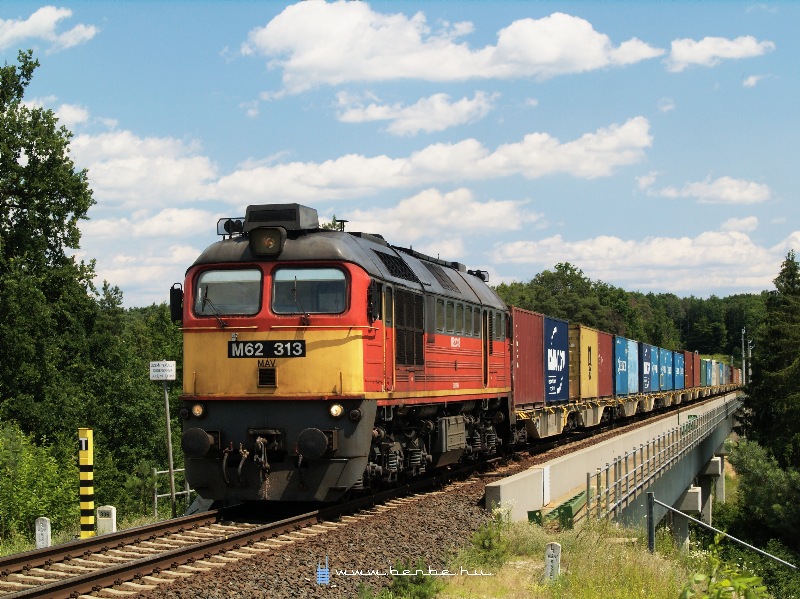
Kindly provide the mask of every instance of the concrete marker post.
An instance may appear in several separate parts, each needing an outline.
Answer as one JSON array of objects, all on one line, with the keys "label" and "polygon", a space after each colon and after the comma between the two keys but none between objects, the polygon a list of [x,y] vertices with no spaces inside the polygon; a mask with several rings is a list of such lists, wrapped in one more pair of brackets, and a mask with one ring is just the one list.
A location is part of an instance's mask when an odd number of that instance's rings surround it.
[{"label": "concrete marker post", "polygon": [[560,572],[561,545],[556,542],[551,542],[546,545],[545,552],[545,565],[543,579],[547,581],[555,580],[559,576]]},{"label": "concrete marker post", "polygon": [[50,519],[46,517],[38,517],[35,522],[35,530],[36,534],[35,543],[36,548],[39,549],[50,547],[52,543],[51,538],[51,526]]}]

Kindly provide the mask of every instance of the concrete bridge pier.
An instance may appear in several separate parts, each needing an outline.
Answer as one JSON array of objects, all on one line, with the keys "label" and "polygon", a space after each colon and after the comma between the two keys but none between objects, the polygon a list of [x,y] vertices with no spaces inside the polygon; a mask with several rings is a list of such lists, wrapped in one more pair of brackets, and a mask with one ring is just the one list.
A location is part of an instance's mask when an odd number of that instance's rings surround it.
[{"label": "concrete bridge pier", "polygon": [[721,457],[717,456],[712,458],[698,474],[698,481],[701,491],[701,508],[700,519],[711,526],[712,522],[713,491],[717,488],[718,480],[723,479],[723,497],[724,495],[724,481]]},{"label": "concrete bridge pier", "polygon": [[[673,507],[683,513],[695,517],[701,513],[702,507],[702,492],[701,487],[692,485],[681,495]],[[689,520],[681,514],[670,512],[672,519],[672,535],[676,546],[683,551],[688,551],[689,547]]]},{"label": "concrete bridge pier", "polygon": [[715,488],[715,501],[718,503],[726,503],[726,497],[725,468],[725,457],[727,454],[723,449],[714,456],[720,458],[720,476],[716,479]]}]

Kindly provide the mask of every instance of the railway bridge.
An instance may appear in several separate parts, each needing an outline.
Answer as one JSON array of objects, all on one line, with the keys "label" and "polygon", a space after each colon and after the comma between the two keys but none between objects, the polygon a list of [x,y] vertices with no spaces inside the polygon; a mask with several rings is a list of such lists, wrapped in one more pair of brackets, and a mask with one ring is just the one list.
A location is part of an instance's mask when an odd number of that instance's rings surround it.
[{"label": "railway bridge", "polygon": [[[499,507],[508,509],[513,520],[557,518],[574,522],[587,517],[609,517],[628,525],[644,525],[647,513],[646,492],[653,492],[658,500],[688,514],[697,515],[709,525],[712,519],[712,495],[716,495],[718,501],[724,501],[724,442],[731,432],[735,413],[742,404],[742,391],[732,391],[700,404],[691,404],[618,435],[600,440],[588,447],[554,459],[502,480],[486,485],[486,508]],[[687,543],[689,522],[678,515],[673,521],[673,531],[679,544]],[[665,516],[666,509],[655,512],[658,521]]]}]

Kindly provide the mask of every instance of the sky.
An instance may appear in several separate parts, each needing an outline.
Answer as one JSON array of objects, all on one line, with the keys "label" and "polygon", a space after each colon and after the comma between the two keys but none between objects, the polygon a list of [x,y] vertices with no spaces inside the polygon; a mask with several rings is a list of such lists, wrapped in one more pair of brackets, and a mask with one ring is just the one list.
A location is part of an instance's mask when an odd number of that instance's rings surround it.
[{"label": "sky", "polygon": [[346,218],[347,230],[381,234],[391,243],[490,272],[490,284],[525,282],[561,262],[573,263],[588,277],[632,291],[721,297],[770,289],[788,250],[800,250],[800,202],[797,185],[800,81],[800,2],[450,2],[213,2],[74,1],[51,4],[5,0],[0,5],[0,60],[15,65],[19,49],[32,49],[40,64],[26,93],[26,103],[50,109],[73,134],[70,151],[77,168],[86,169],[95,202],[81,226],[80,260],[96,260],[97,284],[118,285],[129,308],[168,301],[168,292],[205,247],[216,241],[217,219],[244,216],[247,205],[295,202],[318,209],[321,222]]}]

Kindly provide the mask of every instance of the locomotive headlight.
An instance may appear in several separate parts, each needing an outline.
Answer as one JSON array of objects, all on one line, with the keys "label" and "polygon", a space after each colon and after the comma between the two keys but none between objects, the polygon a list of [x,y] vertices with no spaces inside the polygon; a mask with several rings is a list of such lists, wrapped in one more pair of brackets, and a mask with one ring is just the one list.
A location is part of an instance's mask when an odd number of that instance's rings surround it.
[{"label": "locomotive headlight", "polygon": [[205,413],[205,405],[198,403],[191,406],[191,413],[194,417],[198,418],[202,417]]},{"label": "locomotive headlight", "polygon": [[337,418],[341,417],[344,412],[344,408],[341,404],[335,403],[330,406],[329,411],[332,417]]},{"label": "locomotive headlight", "polygon": [[278,227],[262,227],[249,230],[250,247],[251,253],[256,256],[268,256],[280,254],[282,250],[286,235],[285,229]]}]

